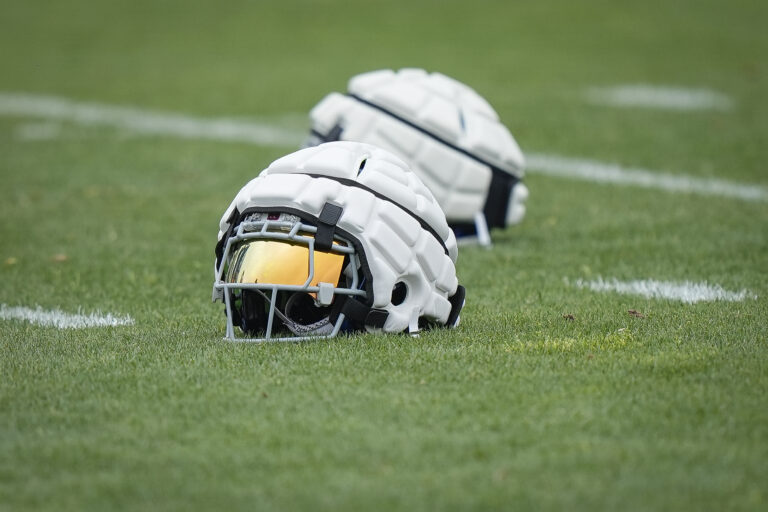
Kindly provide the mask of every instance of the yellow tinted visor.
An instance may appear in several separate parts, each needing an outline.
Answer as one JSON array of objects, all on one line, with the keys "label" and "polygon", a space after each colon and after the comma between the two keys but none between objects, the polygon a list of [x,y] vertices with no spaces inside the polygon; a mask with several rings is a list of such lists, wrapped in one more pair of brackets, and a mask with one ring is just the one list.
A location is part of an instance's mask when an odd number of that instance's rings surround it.
[{"label": "yellow tinted visor", "polygon": [[[309,247],[304,245],[294,245],[284,242],[269,240],[254,240],[243,243],[234,251],[227,273],[227,283],[258,283],[301,286],[305,284],[309,276]],[[320,282],[338,284],[344,260],[343,254],[314,251],[314,276],[308,286],[316,286]]]}]

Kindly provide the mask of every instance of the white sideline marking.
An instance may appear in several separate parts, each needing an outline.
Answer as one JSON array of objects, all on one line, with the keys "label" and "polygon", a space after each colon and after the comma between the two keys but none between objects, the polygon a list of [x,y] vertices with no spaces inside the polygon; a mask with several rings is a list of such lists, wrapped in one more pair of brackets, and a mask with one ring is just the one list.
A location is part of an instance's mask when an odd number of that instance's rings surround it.
[{"label": "white sideline marking", "polygon": [[620,107],[640,107],[673,110],[728,110],[732,108],[734,103],[730,96],[708,89],[697,89],[663,86],[656,86],[645,84],[629,84],[612,87],[597,87],[589,88],[586,92],[586,97],[591,103]]},{"label": "white sideline marking", "polygon": [[739,183],[718,179],[704,178],[653,171],[641,168],[625,168],[618,165],[605,163],[584,159],[570,158],[544,154],[526,154],[527,172],[537,173],[552,176],[623,185],[631,185],[668,191],[727,197],[750,201],[768,201],[768,188],[758,185]]},{"label": "white sideline marking", "polygon": [[74,329],[95,327],[134,325],[134,321],[129,315],[121,316],[110,314],[102,315],[98,312],[87,314],[70,314],[57,309],[47,311],[38,306],[34,309],[23,307],[14,307],[0,304],[0,319],[7,320],[22,320],[43,326],[51,326],[63,329]]},{"label": "white sideline marking", "polygon": [[[111,126],[142,134],[158,134],[190,138],[199,138],[298,148],[306,136],[305,131],[277,127],[272,124],[224,118],[209,119],[129,107],[112,106],[95,103],[78,102],[58,97],[18,93],[0,93],[0,115],[36,117],[51,120],[71,121],[82,124]],[[619,166],[595,161],[542,154],[526,154],[528,171],[552,176],[623,185],[631,185],[662,190],[733,198],[751,201],[768,201],[768,189],[758,185],[743,184],[717,179],[707,179],[659,172],[638,168],[623,168]],[[39,127],[22,131],[24,137],[30,138],[54,135],[55,128]],[[297,116],[290,116],[294,123]]]},{"label": "white sideline marking", "polygon": [[624,294],[637,295],[647,298],[655,298],[675,300],[690,304],[705,301],[715,301],[719,300],[735,302],[744,300],[748,298],[757,299],[756,295],[744,289],[737,292],[728,291],[717,285],[711,285],[706,282],[695,283],[690,281],[676,282],[670,282],[651,280],[636,280],[623,282],[616,279],[605,280],[601,277],[596,280],[586,281],[579,279],[573,283],[580,288],[587,288],[593,291],[600,292],[612,291]]},{"label": "white sideline marking", "polygon": [[19,93],[0,93],[0,114],[7,116],[23,116],[70,121],[80,124],[110,126],[141,134],[162,135],[170,135],[185,138],[223,140],[275,146],[298,146],[306,135],[292,130],[278,128],[271,124],[227,118],[202,118],[172,113],[121,106],[112,106],[98,103],[80,102],[58,97]]}]

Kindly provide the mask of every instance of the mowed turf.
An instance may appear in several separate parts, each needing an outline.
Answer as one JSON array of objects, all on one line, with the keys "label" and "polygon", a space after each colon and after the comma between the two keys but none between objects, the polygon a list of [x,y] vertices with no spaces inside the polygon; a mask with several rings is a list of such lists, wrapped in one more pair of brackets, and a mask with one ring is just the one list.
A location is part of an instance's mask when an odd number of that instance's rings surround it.
[{"label": "mowed turf", "polygon": [[[133,326],[65,330],[0,319],[0,510],[415,510],[724,510],[764,510],[768,505],[768,203],[575,181],[529,173],[529,212],[522,225],[494,233],[494,250],[461,247],[457,274],[469,293],[459,329],[408,336],[358,336],[298,344],[235,345],[223,342],[223,306],[210,304],[213,253],[219,217],[241,186],[274,159],[296,148],[142,135],[115,128],[4,114],[0,124],[0,305],[131,315]],[[18,2],[5,6],[0,21],[0,90],[214,117],[240,117],[305,130],[305,113],[328,92],[344,89],[349,76],[376,68],[417,66],[440,71],[469,83],[492,103],[526,152],[563,155],[767,187],[768,41],[762,25],[768,10],[762,2],[568,2],[563,0],[517,5],[511,2],[129,2]],[[687,112],[595,106],[584,99],[587,87],[635,83],[711,89],[732,97],[733,109]],[[733,291],[745,289],[758,298],[692,304],[579,289],[575,280],[610,279],[708,282]]]}]

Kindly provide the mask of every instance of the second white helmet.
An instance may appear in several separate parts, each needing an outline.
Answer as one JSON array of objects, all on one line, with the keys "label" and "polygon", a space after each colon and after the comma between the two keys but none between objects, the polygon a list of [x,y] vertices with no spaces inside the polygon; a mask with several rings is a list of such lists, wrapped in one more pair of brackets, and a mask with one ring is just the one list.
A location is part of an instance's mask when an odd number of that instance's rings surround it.
[{"label": "second white helmet", "polygon": [[457,236],[476,235],[481,243],[489,243],[488,228],[501,228],[520,222],[524,216],[528,190],[521,181],[524,174],[524,157],[517,143],[491,106],[470,87],[440,73],[428,73],[421,69],[403,69],[399,71],[381,70],[357,75],[349,81],[347,94],[331,93],[312,109],[310,115],[312,126],[308,146],[333,140],[367,142],[391,151],[406,161],[433,193]]}]

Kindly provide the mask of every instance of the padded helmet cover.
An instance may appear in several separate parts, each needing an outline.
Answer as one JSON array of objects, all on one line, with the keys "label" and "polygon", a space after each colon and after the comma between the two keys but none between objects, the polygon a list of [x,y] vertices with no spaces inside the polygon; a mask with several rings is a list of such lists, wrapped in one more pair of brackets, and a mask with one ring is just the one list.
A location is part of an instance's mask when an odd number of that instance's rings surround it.
[{"label": "padded helmet cover", "polygon": [[[488,102],[467,85],[440,73],[428,73],[421,69],[403,69],[399,71],[379,70],[357,75],[348,82],[348,94],[331,93],[312,109],[310,116],[315,134],[328,134],[336,132],[341,140],[367,142],[392,151],[406,161],[433,193],[451,223],[471,222],[476,212],[482,211],[491,188],[492,167],[516,180],[523,178],[525,162],[518,144]],[[524,202],[528,194],[524,185],[519,184],[512,193],[517,195],[502,216],[502,224],[513,224],[521,220],[525,212]]]},{"label": "padded helmet cover", "polygon": [[[368,144],[347,142],[332,142],[294,152],[277,160],[242,188],[222,217],[218,237],[220,243],[224,240],[231,226],[243,212],[263,208],[299,212],[311,218],[318,218],[326,202],[344,209],[336,226],[351,237],[361,247],[371,282],[365,285],[370,290],[369,307],[386,310],[389,314],[383,328],[387,332],[399,332],[405,330],[414,316],[444,325],[451,313],[450,298],[458,289],[455,265],[457,254],[456,239],[433,195],[403,161],[386,151]],[[407,290],[403,302],[392,303],[393,289],[402,282]]]}]

